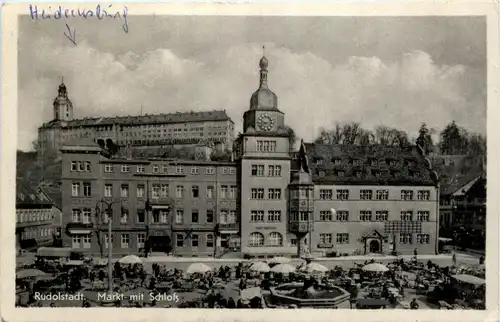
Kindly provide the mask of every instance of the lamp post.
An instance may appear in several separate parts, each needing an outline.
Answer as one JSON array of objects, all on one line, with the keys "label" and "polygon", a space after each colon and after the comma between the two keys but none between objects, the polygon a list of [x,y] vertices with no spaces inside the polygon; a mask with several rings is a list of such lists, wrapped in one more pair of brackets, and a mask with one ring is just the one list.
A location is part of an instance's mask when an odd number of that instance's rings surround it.
[{"label": "lamp post", "polygon": [[112,272],[113,274],[112,261],[112,248],[113,244],[112,239],[112,216],[113,218],[112,208],[113,204],[121,203],[121,201],[108,202],[104,200],[101,200],[96,203],[96,214],[101,214],[100,204],[108,210],[108,267],[108,293],[111,294],[113,293],[113,279]]}]

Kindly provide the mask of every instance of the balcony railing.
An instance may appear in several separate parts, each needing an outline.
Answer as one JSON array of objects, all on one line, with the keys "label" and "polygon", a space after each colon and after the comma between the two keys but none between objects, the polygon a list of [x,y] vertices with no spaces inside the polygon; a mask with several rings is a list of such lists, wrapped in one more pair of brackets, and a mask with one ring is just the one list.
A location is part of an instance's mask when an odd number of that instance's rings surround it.
[{"label": "balcony railing", "polygon": [[93,227],[93,223],[86,223],[76,222],[72,222],[67,224],[67,228],[68,230],[87,229],[92,229]]},{"label": "balcony railing", "polygon": [[332,248],[334,247],[333,243],[320,243],[316,246],[319,248]]}]

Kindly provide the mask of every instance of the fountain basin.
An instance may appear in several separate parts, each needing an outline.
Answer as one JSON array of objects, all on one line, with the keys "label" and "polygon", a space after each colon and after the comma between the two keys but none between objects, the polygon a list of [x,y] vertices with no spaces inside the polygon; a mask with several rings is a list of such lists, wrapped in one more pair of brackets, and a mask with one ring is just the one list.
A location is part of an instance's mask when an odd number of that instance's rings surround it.
[{"label": "fountain basin", "polygon": [[271,300],[273,304],[282,305],[297,305],[298,307],[321,308],[331,308],[335,307],[340,308],[350,308],[350,293],[340,287],[321,284],[314,286],[314,289],[304,290],[304,283],[289,283],[270,288],[271,296]]}]

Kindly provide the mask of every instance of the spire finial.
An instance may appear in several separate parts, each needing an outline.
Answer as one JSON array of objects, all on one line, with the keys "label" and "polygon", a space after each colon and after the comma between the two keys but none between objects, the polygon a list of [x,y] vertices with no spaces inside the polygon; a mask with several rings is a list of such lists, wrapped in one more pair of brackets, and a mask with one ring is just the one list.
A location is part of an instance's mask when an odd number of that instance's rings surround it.
[{"label": "spire finial", "polygon": [[63,85],[64,81],[64,76],[61,76],[61,82]]},{"label": "spire finial", "polygon": [[265,45],[262,46],[263,52],[263,56],[265,56]]}]

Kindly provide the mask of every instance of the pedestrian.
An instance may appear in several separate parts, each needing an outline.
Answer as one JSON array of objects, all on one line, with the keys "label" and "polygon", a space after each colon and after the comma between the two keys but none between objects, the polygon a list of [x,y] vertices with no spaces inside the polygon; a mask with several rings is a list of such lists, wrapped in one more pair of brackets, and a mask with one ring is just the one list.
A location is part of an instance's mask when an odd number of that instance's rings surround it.
[{"label": "pedestrian", "polygon": [[453,252],[452,259],[453,267],[457,266],[456,265],[456,260],[457,262],[456,256],[455,252],[454,254]]},{"label": "pedestrian", "polygon": [[420,308],[419,307],[419,305],[417,301],[416,302],[416,298],[413,298],[413,299],[410,304],[410,307],[412,310]]},{"label": "pedestrian", "polygon": [[484,264],[484,259],[485,261],[484,255],[481,255],[479,259],[479,264],[482,265]]},{"label": "pedestrian", "polygon": [[415,247],[414,252],[414,258],[416,262],[417,260],[417,250]]}]

